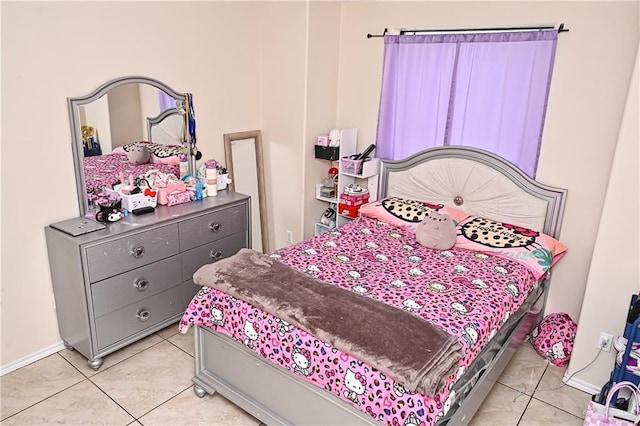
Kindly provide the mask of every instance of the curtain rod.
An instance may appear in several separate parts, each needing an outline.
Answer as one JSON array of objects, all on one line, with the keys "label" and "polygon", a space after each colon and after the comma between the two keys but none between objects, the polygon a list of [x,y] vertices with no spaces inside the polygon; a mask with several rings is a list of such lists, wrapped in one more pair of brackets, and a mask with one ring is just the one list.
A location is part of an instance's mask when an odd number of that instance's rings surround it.
[{"label": "curtain rod", "polygon": [[[536,27],[511,27],[489,28],[480,28],[458,29],[422,30],[401,30],[399,35],[415,35],[415,33],[439,33],[446,32],[444,33],[459,32],[501,32],[520,31],[539,30],[554,29],[554,26],[538,26]],[[387,34],[388,30],[386,27],[382,34],[367,34],[367,38],[383,37]],[[566,32],[570,31],[564,27],[564,23],[561,23],[557,29],[558,33]]]}]

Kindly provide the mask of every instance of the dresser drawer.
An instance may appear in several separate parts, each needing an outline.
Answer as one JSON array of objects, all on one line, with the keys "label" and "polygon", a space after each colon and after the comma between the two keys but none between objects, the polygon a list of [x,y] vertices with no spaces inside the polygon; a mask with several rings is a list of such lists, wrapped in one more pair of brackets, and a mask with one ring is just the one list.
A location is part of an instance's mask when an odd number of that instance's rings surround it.
[{"label": "dresser drawer", "polygon": [[91,288],[95,317],[101,316],[166,290],[182,282],[180,256],[177,255],[93,284]]},{"label": "dresser drawer", "polygon": [[179,223],[180,243],[180,247],[181,251],[188,250],[206,243],[220,239],[247,229],[247,208],[246,204],[241,204],[221,209],[214,212],[183,221]]},{"label": "dresser drawer", "polygon": [[202,266],[213,262],[220,259],[234,255],[242,248],[247,247],[248,236],[246,232],[241,232],[231,236],[209,243],[188,251],[181,253],[182,263],[182,280],[185,281],[193,278],[193,274]]},{"label": "dresser drawer", "polygon": [[96,331],[97,345],[99,350],[117,342],[129,336],[179,314],[183,312],[182,290],[180,284],[171,289],[120,309],[96,319]]},{"label": "dresser drawer", "polygon": [[89,278],[91,283],[140,267],[179,253],[178,226],[174,224],[157,228],[148,231],[133,234],[101,244],[87,248],[86,252]]}]

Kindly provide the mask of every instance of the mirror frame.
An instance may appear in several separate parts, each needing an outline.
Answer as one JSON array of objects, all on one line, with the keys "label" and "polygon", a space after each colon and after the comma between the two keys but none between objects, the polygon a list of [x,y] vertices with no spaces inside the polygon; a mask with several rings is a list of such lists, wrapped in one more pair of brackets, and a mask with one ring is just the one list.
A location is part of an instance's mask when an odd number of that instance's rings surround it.
[{"label": "mirror frame", "polygon": [[260,216],[261,235],[262,249],[263,253],[269,253],[269,236],[267,224],[267,217],[263,157],[261,130],[248,131],[224,134],[224,144],[226,168],[230,179],[229,188],[231,191],[235,191],[235,180],[233,164],[233,157],[231,147],[232,142],[240,140],[250,139],[254,139],[255,143],[256,164],[258,191],[258,197]]},{"label": "mirror frame", "polygon": [[[82,141],[81,124],[79,109],[80,106],[88,104],[97,100],[109,92],[112,89],[127,84],[137,83],[150,85],[166,93],[177,100],[186,101],[185,93],[181,93],[176,91],[167,85],[155,79],[141,76],[126,76],[113,79],[101,85],[97,89],[85,96],[67,98],[71,130],[73,159],[74,163],[78,201],[80,216],[85,216],[88,211],[88,203],[86,191],[86,183],[84,169],[84,153]],[[192,161],[188,161],[191,167]],[[189,174],[194,174],[191,170]],[[191,152],[191,148],[187,151]]]}]

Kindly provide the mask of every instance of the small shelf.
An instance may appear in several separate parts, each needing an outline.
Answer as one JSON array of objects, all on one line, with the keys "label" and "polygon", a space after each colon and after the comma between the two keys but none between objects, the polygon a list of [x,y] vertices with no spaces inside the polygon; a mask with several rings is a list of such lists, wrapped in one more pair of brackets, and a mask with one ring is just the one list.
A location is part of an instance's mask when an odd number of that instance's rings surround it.
[{"label": "small shelf", "polygon": [[[317,183],[315,189],[315,199],[326,203],[333,204],[333,207],[336,211],[335,228],[339,228],[355,219],[355,218],[340,214],[338,212],[340,208],[340,195],[348,185],[357,183],[357,180],[363,180],[358,183],[369,191],[369,202],[376,201],[378,190],[379,171],[381,163],[379,158],[370,158],[362,162],[362,172],[357,174],[353,173],[345,173],[341,158],[354,156],[357,152],[357,129],[353,128],[351,129],[343,129],[339,131],[340,147],[331,147],[315,146],[315,157],[318,158],[337,162],[338,171],[339,170],[336,181],[336,190],[335,197],[328,197],[321,194],[322,183]],[[318,235],[331,229],[318,221],[315,225],[315,235]],[[349,170],[356,170],[354,167]]]},{"label": "small shelf", "polygon": [[342,170],[341,174],[347,176],[364,179],[377,175],[379,172],[380,160],[377,158],[372,158],[362,164],[362,173],[359,174],[347,173]]},{"label": "small shelf", "polygon": [[336,205],[339,201],[338,197],[331,198],[323,196],[322,196],[320,191],[323,186],[321,183],[320,184],[316,184],[316,191],[315,195],[316,199],[326,202],[331,203],[335,203]]},{"label": "small shelf", "polygon": [[315,145],[314,150],[315,148],[315,158],[327,160],[332,161],[338,161],[340,157],[340,147],[335,147],[323,146]]},{"label": "small shelf", "polygon": [[329,232],[334,229],[336,228],[334,227],[330,227],[321,223],[315,223],[315,236],[320,235],[324,233]]}]

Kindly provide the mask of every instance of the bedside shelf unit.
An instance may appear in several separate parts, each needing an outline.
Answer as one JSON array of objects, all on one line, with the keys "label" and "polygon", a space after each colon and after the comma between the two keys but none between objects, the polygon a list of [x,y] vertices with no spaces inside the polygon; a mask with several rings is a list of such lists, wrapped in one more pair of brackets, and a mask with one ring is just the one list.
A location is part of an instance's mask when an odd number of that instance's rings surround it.
[{"label": "bedside shelf unit", "polygon": [[[344,172],[341,161],[337,159],[339,172],[338,177],[336,198],[328,198],[320,195],[320,190],[323,184],[317,184],[315,196],[318,200],[335,205],[337,213],[337,208],[340,198],[340,194],[344,192],[344,188],[348,185],[356,183],[359,181],[366,180],[366,186],[369,192],[369,202],[377,200],[378,180],[380,161],[378,158],[370,158],[369,161],[364,161],[361,174],[348,173]],[[350,156],[357,153],[357,129],[341,129],[341,138],[339,154],[340,158]],[[336,227],[339,227],[354,219],[344,215],[336,214]],[[315,223],[315,236],[332,229],[321,223]]]},{"label": "bedside shelf unit", "polygon": [[323,186],[321,183],[316,185],[316,187],[315,198],[321,201],[323,201],[329,203],[333,203],[337,204],[338,202],[338,197],[329,198],[321,195],[321,189]]},{"label": "bedside shelf unit", "polygon": [[[340,164],[339,171],[340,178],[339,193],[343,193],[345,187],[350,184],[355,183],[359,180],[366,180],[366,187],[369,193],[369,198],[368,202],[372,202],[377,200],[378,181],[380,162],[379,158],[372,158],[367,161],[365,161],[362,166],[362,173],[358,174],[344,172],[342,168],[342,164]],[[338,213],[337,222],[337,227],[344,225],[355,218],[348,216]]]},{"label": "bedside shelf unit", "polygon": [[340,188],[339,185],[339,193],[343,191],[345,186],[351,183],[355,183],[357,179],[367,179],[366,185],[369,192],[369,202],[376,201],[377,197],[378,181],[380,166],[380,159],[376,158],[371,158],[370,160],[363,163],[362,172],[361,174],[355,174],[343,172],[341,167],[339,168],[340,172],[341,182],[345,184]]},{"label": "bedside shelf unit", "polygon": [[130,215],[115,223],[107,224],[105,229],[74,237],[49,226],[45,227],[45,232],[60,334],[66,347],[75,349],[87,358],[89,366],[96,371],[102,365],[104,356],[178,321],[200,287],[193,283],[192,276],[201,266],[232,255],[242,248],[250,246],[250,198],[244,194],[222,191],[218,196],[170,207],[160,206],[152,213],[138,216]]}]

